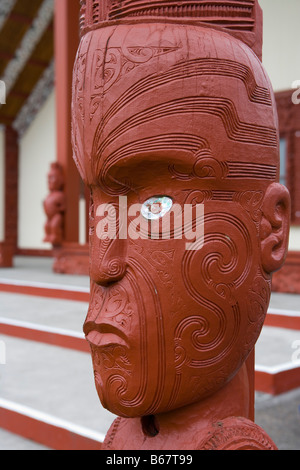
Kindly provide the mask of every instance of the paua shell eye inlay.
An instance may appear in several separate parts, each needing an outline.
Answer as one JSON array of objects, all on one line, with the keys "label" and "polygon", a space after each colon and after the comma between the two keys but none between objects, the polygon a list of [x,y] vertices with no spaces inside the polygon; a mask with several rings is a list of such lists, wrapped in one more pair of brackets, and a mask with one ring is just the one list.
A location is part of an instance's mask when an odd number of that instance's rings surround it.
[{"label": "paua shell eye inlay", "polygon": [[143,217],[149,220],[156,220],[163,217],[165,214],[171,210],[173,204],[173,200],[167,196],[153,196],[145,201],[142,206],[141,213]]}]

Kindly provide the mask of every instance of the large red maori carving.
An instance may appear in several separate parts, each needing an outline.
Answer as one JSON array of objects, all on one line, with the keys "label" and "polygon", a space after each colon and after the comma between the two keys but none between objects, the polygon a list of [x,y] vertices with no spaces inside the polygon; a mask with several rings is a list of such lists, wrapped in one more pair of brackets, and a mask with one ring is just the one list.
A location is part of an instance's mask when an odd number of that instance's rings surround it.
[{"label": "large red maori carving", "polygon": [[[91,348],[96,388],[103,406],[119,416],[108,433],[104,445],[105,449],[276,449],[275,443],[251,419],[251,391],[253,387],[246,363],[259,336],[269,303],[272,272],[280,268],[286,256],[289,224],[289,193],[278,182],[279,150],[276,108],[272,88],[261,62],[261,11],[256,0],[234,1],[90,1],[82,1],[82,35],[74,70],[73,97],[73,138],[74,158],[82,177],[91,190],[90,237],[91,302],[83,330]],[[202,235],[197,239],[198,247],[189,248],[184,237],[179,237],[174,215],[168,238],[161,236],[164,232],[147,232],[151,217],[162,222],[175,206],[181,208],[191,207],[192,225],[197,221],[196,209],[201,206]],[[122,212],[113,237],[108,235],[109,219]],[[135,215],[129,210],[136,204],[140,207],[139,232],[132,229]],[[110,208],[110,218],[104,219],[103,207]],[[121,205],[128,208],[125,219]]]},{"label": "large red maori carving", "polygon": [[54,246],[61,246],[64,238],[64,216],[66,203],[64,189],[64,178],[63,169],[59,163],[56,162],[51,164],[48,176],[48,184],[49,194],[44,202],[44,210],[47,218],[44,229],[45,231],[45,235],[44,242],[48,242]]}]

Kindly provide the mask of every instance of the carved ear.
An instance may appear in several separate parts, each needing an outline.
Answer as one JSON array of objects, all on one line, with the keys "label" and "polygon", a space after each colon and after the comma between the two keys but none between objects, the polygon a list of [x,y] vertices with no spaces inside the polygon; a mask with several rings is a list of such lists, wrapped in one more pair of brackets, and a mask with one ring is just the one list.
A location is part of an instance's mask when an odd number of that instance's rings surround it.
[{"label": "carved ear", "polygon": [[267,274],[277,271],[284,263],[288,248],[290,219],[290,196],[287,188],[277,183],[273,183],[268,188],[264,197],[262,209],[263,214],[260,229],[262,265]]}]

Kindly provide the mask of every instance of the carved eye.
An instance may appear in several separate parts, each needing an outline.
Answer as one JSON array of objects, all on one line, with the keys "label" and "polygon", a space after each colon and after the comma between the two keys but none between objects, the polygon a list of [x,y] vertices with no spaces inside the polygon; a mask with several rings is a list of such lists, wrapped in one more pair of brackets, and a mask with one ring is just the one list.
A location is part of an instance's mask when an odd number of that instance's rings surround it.
[{"label": "carved eye", "polygon": [[141,209],[141,213],[143,217],[149,220],[156,220],[162,217],[171,210],[173,203],[172,199],[167,196],[155,196],[150,198],[144,202]]}]

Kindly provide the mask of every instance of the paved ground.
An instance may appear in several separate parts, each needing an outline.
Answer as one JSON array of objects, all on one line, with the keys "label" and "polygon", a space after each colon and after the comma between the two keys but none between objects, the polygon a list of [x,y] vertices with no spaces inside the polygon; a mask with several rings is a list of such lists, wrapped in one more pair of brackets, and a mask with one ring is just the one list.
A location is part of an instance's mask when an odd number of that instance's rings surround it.
[{"label": "paved ground", "polygon": [[70,422],[104,435],[115,417],[100,406],[94,383],[93,371],[90,354],[31,341],[6,336],[2,336],[5,342],[7,354],[6,365],[0,367],[0,398],[22,405],[65,421]]},{"label": "paved ground", "polygon": [[55,284],[71,286],[76,286],[85,288],[89,288],[89,280],[88,276],[70,275],[53,273],[52,271],[53,259],[44,257],[24,257],[20,256],[14,258],[14,268],[0,268],[0,278],[10,280],[20,280],[30,282]]},{"label": "paved ground", "polygon": [[282,395],[275,397],[269,395],[257,393],[256,396],[256,423],[262,427],[266,431],[276,444],[279,450],[300,450],[300,388]]}]

